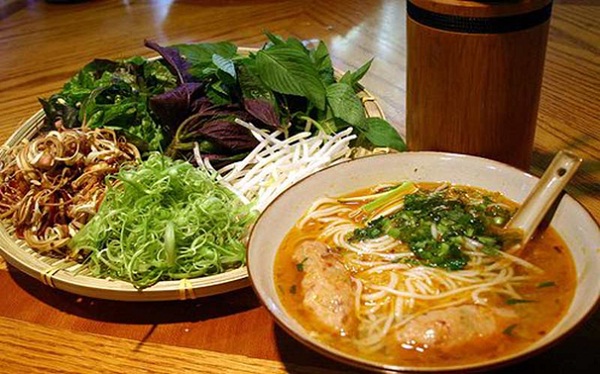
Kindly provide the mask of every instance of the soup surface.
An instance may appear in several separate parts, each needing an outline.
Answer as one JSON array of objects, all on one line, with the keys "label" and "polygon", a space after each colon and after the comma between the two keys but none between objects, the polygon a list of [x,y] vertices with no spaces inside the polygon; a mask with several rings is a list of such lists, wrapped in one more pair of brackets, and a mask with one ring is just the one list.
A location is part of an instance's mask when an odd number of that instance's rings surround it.
[{"label": "soup surface", "polygon": [[574,264],[564,243],[552,228],[538,232],[525,249],[514,245],[519,234],[502,230],[518,206],[499,194],[469,187],[444,184],[415,184],[406,182],[399,185],[376,186],[336,198],[324,198],[315,202],[283,240],[275,261],[275,278],[280,299],[288,312],[321,341],[340,350],[369,360],[398,365],[450,366],[497,358],[519,351],[542,337],[554,327],[568,308],[573,297],[576,280]]}]

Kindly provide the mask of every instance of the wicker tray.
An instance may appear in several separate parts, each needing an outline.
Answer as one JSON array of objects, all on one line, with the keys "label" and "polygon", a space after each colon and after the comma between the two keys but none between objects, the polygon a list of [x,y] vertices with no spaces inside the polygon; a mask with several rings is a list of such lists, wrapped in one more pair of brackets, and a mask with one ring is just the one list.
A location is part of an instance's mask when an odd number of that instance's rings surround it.
[{"label": "wicker tray", "polygon": [[[250,285],[246,266],[215,275],[178,281],[161,281],[154,285],[142,290],[138,290],[131,284],[124,281],[92,277],[83,265],[69,260],[56,258],[43,255],[28,246],[25,241],[16,238],[11,222],[7,220],[0,225],[0,254],[10,265],[49,286],[79,295],[103,299],[129,301],[154,301],[194,299],[229,292]],[[0,159],[4,159],[6,152],[25,139],[31,139],[38,133],[44,122],[45,114],[42,109],[32,116],[20,127],[16,130],[0,149]],[[367,90],[363,89],[359,94],[367,116],[385,118],[377,101]],[[256,50],[248,48],[239,48],[240,53],[247,53]],[[352,157],[359,157],[363,155],[359,149]],[[336,75],[341,76],[340,72],[336,71]]]}]

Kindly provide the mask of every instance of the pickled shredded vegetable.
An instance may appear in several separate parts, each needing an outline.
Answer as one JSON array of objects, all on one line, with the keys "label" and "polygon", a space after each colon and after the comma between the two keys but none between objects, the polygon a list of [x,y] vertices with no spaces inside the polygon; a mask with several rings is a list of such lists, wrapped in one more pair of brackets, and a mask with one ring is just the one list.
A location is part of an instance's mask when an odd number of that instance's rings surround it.
[{"label": "pickled shredded vegetable", "polygon": [[[302,132],[282,140],[278,138],[280,131],[269,133],[251,124],[237,119],[236,123],[249,129],[260,142],[249,155],[242,160],[219,169],[218,173],[223,176],[219,181],[227,186],[239,196],[253,203],[254,210],[261,211],[276,197],[291,185],[321,169],[335,163],[349,159],[350,149],[350,142],[357,137],[351,134],[352,127],[330,136],[322,132],[314,134],[308,131]],[[214,170],[209,161],[205,159],[201,159],[199,153],[195,152],[197,164],[209,170]]]},{"label": "pickled shredded vegetable", "polygon": [[121,169],[116,176],[117,184],[109,189],[97,214],[72,240],[69,245],[74,250],[89,253],[86,263],[94,276],[125,280],[140,289],[151,286],[159,281],[200,277],[218,273],[245,265],[245,248],[243,240],[254,217],[249,207],[215,180],[215,176],[184,161],[175,161],[159,154],[151,154],[149,158],[136,168]]}]

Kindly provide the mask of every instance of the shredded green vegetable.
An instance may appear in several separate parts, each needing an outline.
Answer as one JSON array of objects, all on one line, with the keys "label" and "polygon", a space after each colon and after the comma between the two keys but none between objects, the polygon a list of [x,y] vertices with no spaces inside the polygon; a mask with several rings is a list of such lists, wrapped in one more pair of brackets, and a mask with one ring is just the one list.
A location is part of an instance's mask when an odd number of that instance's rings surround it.
[{"label": "shredded green vegetable", "polygon": [[141,289],[154,285],[157,281],[200,277],[219,273],[245,264],[245,248],[243,240],[254,217],[249,206],[245,205],[231,192],[217,182],[214,176],[183,161],[175,161],[156,153],[136,168],[122,169],[116,176],[118,183],[108,191],[98,213],[71,241],[69,245],[74,250],[89,253],[86,263],[94,276],[130,281],[137,288]]}]

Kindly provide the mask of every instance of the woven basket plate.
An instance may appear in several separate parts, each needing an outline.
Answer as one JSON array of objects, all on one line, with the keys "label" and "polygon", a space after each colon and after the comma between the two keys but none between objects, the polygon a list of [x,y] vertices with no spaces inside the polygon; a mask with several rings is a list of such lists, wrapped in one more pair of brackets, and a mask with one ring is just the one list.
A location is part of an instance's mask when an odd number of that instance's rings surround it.
[{"label": "woven basket plate", "polygon": [[[178,281],[161,281],[154,285],[142,290],[138,290],[129,283],[122,281],[92,277],[87,269],[80,264],[73,261],[45,256],[32,249],[23,240],[17,239],[10,221],[6,220],[0,226],[0,254],[10,265],[49,286],[79,295],[103,299],[129,301],[149,301],[180,300],[191,299],[229,292],[250,285],[246,266],[215,275]],[[0,159],[4,159],[6,152],[25,139],[31,139],[37,135],[44,122],[44,112],[40,110],[26,121],[21,127],[16,130],[3,146],[0,152]],[[359,94],[367,116],[384,118],[383,113],[375,98],[368,91],[363,89]],[[248,48],[239,48],[240,53],[248,53],[256,50]],[[356,152],[355,157],[361,156],[361,152]],[[340,73],[335,71],[339,78]]]}]

